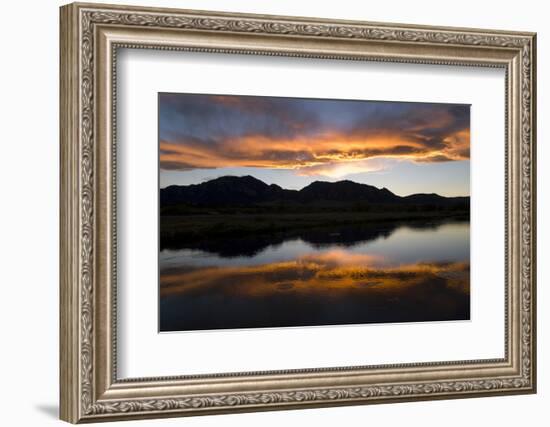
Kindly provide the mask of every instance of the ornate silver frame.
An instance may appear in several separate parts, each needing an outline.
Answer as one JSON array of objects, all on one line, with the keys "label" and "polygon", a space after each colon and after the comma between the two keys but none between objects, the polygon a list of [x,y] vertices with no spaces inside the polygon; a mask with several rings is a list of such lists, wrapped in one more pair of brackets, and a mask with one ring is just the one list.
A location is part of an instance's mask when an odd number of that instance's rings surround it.
[{"label": "ornate silver frame", "polygon": [[[61,418],[71,423],[189,415],[482,396],[536,392],[535,290],[536,204],[535,181],[535,33],[526,33],[268,16],[90,4],[73,4],[61,7],[61,49],[60,120],[61,149],[60,350]],[[116,263],[115,154],[116,53],[119,47],[161,49],[400,62],[501,67],[506,70],[506,177],[506,290],[505,355],[504,359],[241,373],[168,378],[116,379]]]}]

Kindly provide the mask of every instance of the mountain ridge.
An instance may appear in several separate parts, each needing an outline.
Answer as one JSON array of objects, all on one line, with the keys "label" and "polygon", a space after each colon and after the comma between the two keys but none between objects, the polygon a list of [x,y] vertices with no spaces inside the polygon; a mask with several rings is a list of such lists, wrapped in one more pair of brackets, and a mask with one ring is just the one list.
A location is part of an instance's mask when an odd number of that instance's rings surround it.
[{"label": "mountain ridge", "polygon": [[399,196],[385,187],[381,188],[348,180],[334,182],[322,181],[315,181],[299,190],[285,189],[276,184],[268,184],[250,175],[245,176],[222,176],[199,184],[181,185],[171,185],[160,190],[160,202],[161,206],[184,204],[199,206],[230,205],[250,205],[270,203],[292,203],[305,204],[315,202],[346,203],[361,203],[381,205],[413,205],[456,206],[460,205],[469,206],[470,196],[447,197],[434,193],[417,193],[406,196]]}]

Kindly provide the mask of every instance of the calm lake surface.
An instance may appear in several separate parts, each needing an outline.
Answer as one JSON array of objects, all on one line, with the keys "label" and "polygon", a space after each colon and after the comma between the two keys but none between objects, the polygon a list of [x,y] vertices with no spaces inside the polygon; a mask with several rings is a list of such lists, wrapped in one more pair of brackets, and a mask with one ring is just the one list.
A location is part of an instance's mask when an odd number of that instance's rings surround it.
[{"label": "calm lake surface", "polygon": [[372,323],[465,320],[470,319],[470,222],[405,223],[380,223],[366,228],[346,227],[335,230],[302,233],[299,238],[295,237],[273,239],[245,237],[202,243],[199,248],[163,249],[160,254],[160,331],[169,331]]}]

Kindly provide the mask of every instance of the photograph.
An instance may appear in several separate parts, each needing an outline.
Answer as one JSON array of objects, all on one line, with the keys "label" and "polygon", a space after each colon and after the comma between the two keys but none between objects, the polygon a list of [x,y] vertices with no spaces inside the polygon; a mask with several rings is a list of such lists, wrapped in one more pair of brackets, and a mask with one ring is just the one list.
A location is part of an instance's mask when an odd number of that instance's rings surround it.
[{"label": "photograph", "polygon": [[159,332],[207,330],[470,320],[470,105],[462,104],[181,93],[158,93],[159,195]]}]

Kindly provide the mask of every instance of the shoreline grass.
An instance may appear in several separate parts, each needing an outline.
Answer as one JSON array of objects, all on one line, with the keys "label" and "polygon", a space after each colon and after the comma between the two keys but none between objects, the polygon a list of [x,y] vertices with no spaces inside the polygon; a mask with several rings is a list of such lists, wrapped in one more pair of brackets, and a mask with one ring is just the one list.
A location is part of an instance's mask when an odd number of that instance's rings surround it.
[{"label": "shoreline grass", "polygon": [[180,239],[191,240],[230,237],[249,235],[268,235],[284,233],[290,233],[297,230],[321,230],[347,226],[376,227],[385,223],[421,225],[426,223],[450,220],[464,221],[469,220],[469,211],[439,211],[398,212],[342,212],[290,213],[265,213],[229,214],[206,212],[201,214],[175,215],[162,215],[160,219],[160,233],[161,241],[175,241]]}]

